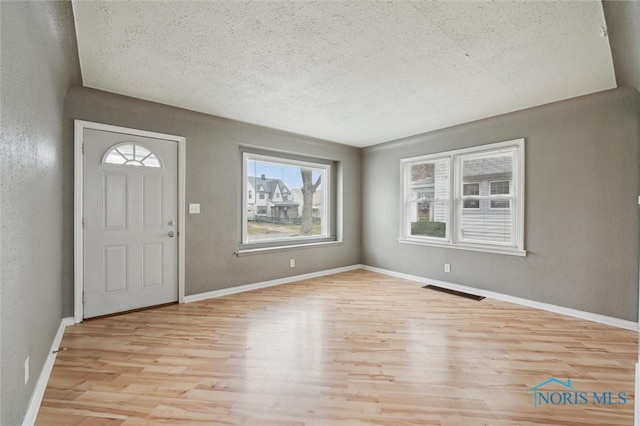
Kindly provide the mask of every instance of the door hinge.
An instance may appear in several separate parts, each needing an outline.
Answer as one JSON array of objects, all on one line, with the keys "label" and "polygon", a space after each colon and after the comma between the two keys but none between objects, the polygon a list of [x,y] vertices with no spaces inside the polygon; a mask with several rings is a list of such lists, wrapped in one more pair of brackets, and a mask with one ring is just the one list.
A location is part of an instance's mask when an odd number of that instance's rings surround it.
[{"label": "door hinge", "polygon": [[85,221],[83,217],[82,219],[82,226],[83,230],[85,226]]},{"label": "door hinge", "polygon": [[85,294],[83,290],[82,295],[82,303],[84,306],[85,300]]},{"label": "door hinge", "polygon": [[81,153],[84,154],[84,145],[85,147],[84,143],[82,143],[81,148]]}]

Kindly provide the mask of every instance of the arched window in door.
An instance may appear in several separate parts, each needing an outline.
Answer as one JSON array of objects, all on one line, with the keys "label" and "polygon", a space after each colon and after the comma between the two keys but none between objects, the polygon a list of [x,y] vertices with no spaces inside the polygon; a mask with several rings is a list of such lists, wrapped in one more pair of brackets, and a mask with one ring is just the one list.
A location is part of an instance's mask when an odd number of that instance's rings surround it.
[{"label": "arched window in door", "polygon": [[163,168],[162,163],[159,157],[149,149],[140,144],[129,142],[125,142],[116,145],[110,148],[103,157],[102,164],[111,164],[122,165],[139,166],[157,168]]}]

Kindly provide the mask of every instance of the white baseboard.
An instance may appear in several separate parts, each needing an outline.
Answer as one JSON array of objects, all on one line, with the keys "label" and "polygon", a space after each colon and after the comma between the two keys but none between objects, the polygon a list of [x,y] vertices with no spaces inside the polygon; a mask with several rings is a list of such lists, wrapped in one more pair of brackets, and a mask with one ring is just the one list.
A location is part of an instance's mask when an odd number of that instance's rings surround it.
[{"label": "white baseboard", "polygon": [[545,303],[517,297],[495,292],[443,281],[421,277],[365,265],[356,264],[351,266],[326,270],[267,281],[186,296],[183,302],[188,303],[220,297],[263,288],[284,284],[359,269],[363,269],[413,281],[422,284],[432,284],[445,288],[474,294],[494,299],[565,315],[633,331],[638,331],[638,323],[626,320]]},{"label": "white baseboard", "polygon": [[[353,270],[362,269],[409,280],[422,284],[432,284],[453,290],[461,291],[503,301],[574,317],[616,327],[634,331],[638,331],[638,323],[620,319],[525,299],[494,292],[438,280],[429,279],[413,275],[401,273],[365,265],[356,264],[350,266],[294,276],[251,284],[186,296],[184,302],[189,303],[284,284]],[[73,317],[63,318],[53,341],[47,358],[40,374],[29,403],[27,412],[22,423],[23,426],[30,426],[35,424],[40,407],[55,361],[59,347],[63,337],[65,328],[76,323]],[[640,364],[636,364],[635,395],[640,395]],[[635,402],[634,425],[640,426],[640,402]]]},{"label": "white baseboard", "polygon": [[24,426],[30,426],[34,425],[37,417],[44,394],[54,365],[57,354],[57,352],[53,352],[58,350],[64,334],[65,327],[75,324],[74,317],[63,318],[54,338],[46,360],[39,376],[30,400],[29,402],[27,411],[22,424]]},{"label": "white baseboard", "polygon": [[239,293],[253,290],[275,286],[333,274],[355,270],[363,268],[361,264],[358,264],[350,266],[326,270],[267,281],[244,285],[218,290],[186,296],[184,299],[184,303],[190,303]]},{"label": "white baseboard", "polygon": [[380,273],[387,275],[414,281],[421,284],[430,284],[453,290],[460,291],[520,305],[534,308],[578,318],[633,331],[638,331],[638,323],[631,321],[578,310],[531,300],[466,286],[433,279],[425,278],[369,266],[363,264],[362,269]]}]

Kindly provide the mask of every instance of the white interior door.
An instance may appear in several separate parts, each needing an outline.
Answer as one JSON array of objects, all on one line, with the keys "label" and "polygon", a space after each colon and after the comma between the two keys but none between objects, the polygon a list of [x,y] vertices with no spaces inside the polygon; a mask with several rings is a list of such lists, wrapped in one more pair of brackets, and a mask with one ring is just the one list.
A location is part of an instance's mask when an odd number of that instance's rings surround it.
[{"label": "white interior door", "polygon": [[83,131],[84,144],[83,167],[84,174],[83,191],[83,317],[87,318],[171,302],[178,301],[178,142],[86,128]]}]

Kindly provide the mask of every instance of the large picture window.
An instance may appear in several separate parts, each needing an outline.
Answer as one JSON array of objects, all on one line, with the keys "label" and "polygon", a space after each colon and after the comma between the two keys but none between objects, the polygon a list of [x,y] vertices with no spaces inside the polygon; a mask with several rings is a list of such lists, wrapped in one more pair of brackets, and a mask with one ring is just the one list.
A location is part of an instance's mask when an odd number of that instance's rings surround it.
[{"label": "large picture window", "polygon": [[511,254],[524,255],[524,139],[504,142],[401,160],[403,175],[403,213],[400,242],[444,246]]},{"label": "large picture window", "polygon": [[267,247],[318,242],[336,240],[331,238],[331,219],[332,163],[253,153],[243,152],[243,185],[242,244],[251,247]]}]

